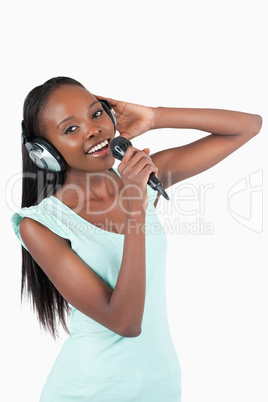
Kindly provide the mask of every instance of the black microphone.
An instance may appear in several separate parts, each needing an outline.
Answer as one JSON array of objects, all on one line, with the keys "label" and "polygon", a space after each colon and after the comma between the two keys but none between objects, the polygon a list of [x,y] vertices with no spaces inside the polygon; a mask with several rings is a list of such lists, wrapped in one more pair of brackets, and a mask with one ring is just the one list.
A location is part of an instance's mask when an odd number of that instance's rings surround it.
[{"label": "black microphone", "polygon": [[[113,156],[117,159],[122,160],[123,157],[128,147],[132,145],[131,141],[121,136],[118,136],[113,139],[110,144],[110,149],[112,153]],[[151,173],[149,177],[148,184],[152,189],[159,192],[165,199],[170,200],[169,196],[167,194],[164,189],[162,184],[159,180],[155,175],[154,173]]]}]

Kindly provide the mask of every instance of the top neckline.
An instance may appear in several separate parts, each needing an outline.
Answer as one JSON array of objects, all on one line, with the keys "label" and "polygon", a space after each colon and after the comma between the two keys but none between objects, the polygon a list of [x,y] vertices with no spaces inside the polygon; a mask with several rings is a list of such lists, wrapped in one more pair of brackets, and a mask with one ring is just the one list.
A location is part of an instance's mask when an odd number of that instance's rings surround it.
[{"label": "top neckline", "polygon": [[[109,234],[115,236],[120,236],[124,237],[125,235],[126,234],[117,233],[106,230],[99,227],[88,221],[82,217],[64,203],[59,199],[53,195],[52,195],[48,197],[48,199],[52,199],[56,202],[60,203],[66,210],[74,215],[78,219],[94,228],[96,230],[98,230],[106,234]],[[119,172],[118,174],[117,169],[113,168],[112,168],[116,173],[120,178]]]}]

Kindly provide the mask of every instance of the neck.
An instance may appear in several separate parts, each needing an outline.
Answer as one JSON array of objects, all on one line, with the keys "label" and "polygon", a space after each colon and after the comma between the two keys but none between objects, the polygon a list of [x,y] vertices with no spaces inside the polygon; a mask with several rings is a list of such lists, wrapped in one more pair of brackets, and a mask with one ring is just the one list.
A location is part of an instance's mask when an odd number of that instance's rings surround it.
[{"label": "neck", "polygon": [[80,197],[83,197],[85,201],[93,200],[100,201],[105,200],[115,194],[117,190],[118,185],[116,183],[114,174],[112,168],[104,171],[92,172],[81,171],[73,169],[66,170],[66,180],[61,189],[57,192],[57,196],[62,199],[64,198],[69,200],[76,199]]}]

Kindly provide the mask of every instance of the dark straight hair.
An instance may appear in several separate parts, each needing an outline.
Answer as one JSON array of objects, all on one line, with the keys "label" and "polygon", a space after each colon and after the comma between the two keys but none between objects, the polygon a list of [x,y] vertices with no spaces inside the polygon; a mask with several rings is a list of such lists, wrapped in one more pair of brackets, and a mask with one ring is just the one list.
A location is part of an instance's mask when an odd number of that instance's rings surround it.
[{"label": "dark straight hair", "polygon": [[[41,268],[32,257],[28,251],[22,246],[22,268],[21,291],[21,303],[23,298],[26,294],[31,302],[34,312],[36,312],[41,328],[50,333],[55,340],[59,336],[58,329],[59,322],[67,333],[69,333],[66,321],[70,313],[70,308],[68,303],[58,291]],[[32,162],[24,145],[22,145],[22,168],[23,172],[22,187],[22,198],[21,207],[30,207],[38,204],[45,198],[55,193],[64,183],[66,179],[66,171],[56,172],[45,171],[39,168]],[[38,86],[31,90],[24,101],[23,114],[23,118],[26,132],[32,136],[45,136],[45,129],[42,118],[50,96],[54,90],[66,85],[71,85],[85,88],[80,82],[68,77],[55,77]]]}]

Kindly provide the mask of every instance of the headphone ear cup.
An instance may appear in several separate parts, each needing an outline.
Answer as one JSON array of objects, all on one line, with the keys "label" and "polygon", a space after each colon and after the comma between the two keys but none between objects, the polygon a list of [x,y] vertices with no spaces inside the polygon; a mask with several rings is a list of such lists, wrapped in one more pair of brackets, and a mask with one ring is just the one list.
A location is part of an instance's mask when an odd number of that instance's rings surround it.
[{"label": "headphone ear cup", "polygon": [[39,137],[35,137],[30,141],[26,142],[25,145],[28,151],[30,157],[34,164],[43,170],[47,170],[55,172],[59,172],[65,169],[66,165],[66,162],[62,156],[50,142],[43,138]]},{"label": "headphone ear cup", "polygon": [[101,103],[104,110],[109,116],[111,119],[113,123],[114,127],[114,132],[116,133],[117,122],[116,115],[111,105],[108,100],[104,99],[100,100],[100,104]]}]

